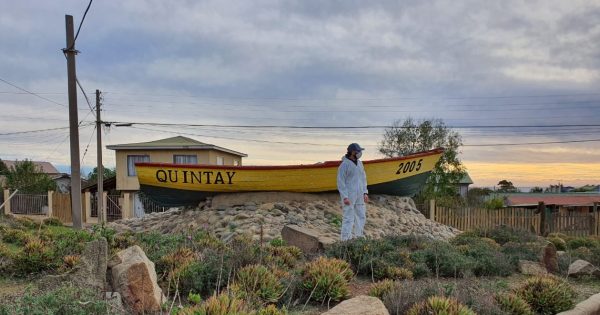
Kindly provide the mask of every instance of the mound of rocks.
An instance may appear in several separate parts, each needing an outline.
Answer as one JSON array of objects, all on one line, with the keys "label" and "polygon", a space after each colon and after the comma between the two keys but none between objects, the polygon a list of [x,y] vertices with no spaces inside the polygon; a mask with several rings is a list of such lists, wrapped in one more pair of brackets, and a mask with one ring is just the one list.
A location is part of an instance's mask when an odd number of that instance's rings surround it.
[{"label": "mound of rocks", "polygon": [[[158,231],[162,233],[184,233],[201,228],[210,231],[225,241],[239,234],[249,234],[256,240],[262,239],[266,241],[280,237],[282,228],[286,225],[294,225],[318,231],[323,237],[339,239],[342,213],[338,194],[265,193],[219,194],[193,209],[174,209],[161,213],[148,214],[141,218],[122,220],[110,223],[109,226],[120,232],[129,231],[139,232],[146,231]],[[434,239],[446,240],[453,237],[461,231],[427,219],[416,207],[412,198],[382,195],[373,195],[367,207],[367,222],[365,226],[365,235],[376,238],[392,234],[425,236]]]}]

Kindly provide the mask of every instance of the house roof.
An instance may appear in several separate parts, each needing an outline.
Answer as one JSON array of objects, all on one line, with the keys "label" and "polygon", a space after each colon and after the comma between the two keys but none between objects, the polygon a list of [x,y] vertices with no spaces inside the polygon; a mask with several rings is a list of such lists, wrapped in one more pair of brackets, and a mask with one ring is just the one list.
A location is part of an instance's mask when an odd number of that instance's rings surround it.
[{"label": "house roof", "polygon": [[459,184],[472,184],[474,183],[472,179],[471,178],[468,173],[464,173],[466,174],[460,179]]},{"label": "house roof", "polygon": [[[51,163],[43,161],[31,161],[36,167],[37,168],[41,169],[43,173],[50,174],[60,174],[60,173]],[[8,168],[14,167],[17,162],[24,162],[22,161],[2,160],[2,161],[6,166]]]},{"label": "house roof", "polygon": [[153,141],[137,143],[110,145],[106,148],[113,150],[177,150],[175,149],[184,150],[213,150],[220,151],[243,157],[247,157],[247,154],[210,144],[205,143],[189,138],[181,136],[177,136],[175,137],[167,138]]},{"label": "house roof", "polygon": [[538,204],[539,202],[543,202],[547,205],[572,206],[585,206],[592,205],[596,202],[600,203],[600,194],[583,194],[579,195],[575,194],[551,194],[546,193],[542,194],[532,194],[506,195],[505,198],[507,206],[517,206]]}]

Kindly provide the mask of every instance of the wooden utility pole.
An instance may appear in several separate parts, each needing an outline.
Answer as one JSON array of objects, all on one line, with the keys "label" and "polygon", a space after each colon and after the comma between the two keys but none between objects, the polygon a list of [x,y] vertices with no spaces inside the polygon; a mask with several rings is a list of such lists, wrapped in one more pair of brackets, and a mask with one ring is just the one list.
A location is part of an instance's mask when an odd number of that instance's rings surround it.
[{"label": "wooden utility pole", "polygon": [[97,211],[98,219],[99,223],[105,223],[105,214],[103,206],[103,172],[102,149],[102,143],[101,130],[102,126],[100,113],[101,111],[100,107],[101,105],[100,98],[101,100],[100,91],[96,89],[96,121],[97,143]]},{"label": "wooden utility pole", "polygon": [[69,115],[70,137],[71,178],[71,196],[72,224],[75,229],[82,229],[81,181],[80,166],[79,131],[76,82],[76,69],[75,56],[77,52],[75,49],[73,17],[70,15],[65,15],[66,31],[66,49],[63,50],[67,59],[68,81]]},{"label": "wooden utility pole", "polygon": [[540,214],[540,228],[539,226],[540,235],[545,237],[548,231],[547,228],[548,227],[547,223],[546,208],[544,202],[540,201],[538,204],[538,211]]}]

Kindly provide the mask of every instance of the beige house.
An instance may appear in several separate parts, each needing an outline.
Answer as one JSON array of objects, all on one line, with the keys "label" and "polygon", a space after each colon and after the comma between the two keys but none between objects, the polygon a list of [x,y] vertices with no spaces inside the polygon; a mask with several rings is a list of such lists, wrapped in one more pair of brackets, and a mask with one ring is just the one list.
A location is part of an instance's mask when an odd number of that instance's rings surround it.
[{"label": "beige house", "polygon": [[149,142],[112,145],[106,147],[116,152],[116,189],[122,191],[139,191],[139,185],[134,167],[136,162],[155,162],[185,164],[231,165],[242,165],[242,158],[247,156],[246,154],[214,145],[200,142],[196,140],[180,136],[168,138]]}]

